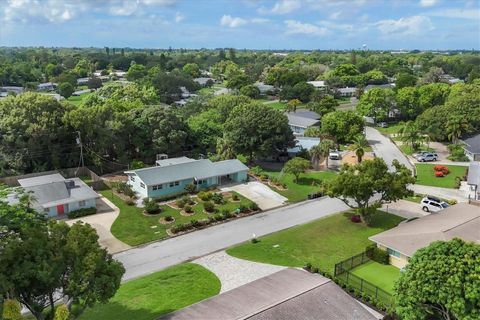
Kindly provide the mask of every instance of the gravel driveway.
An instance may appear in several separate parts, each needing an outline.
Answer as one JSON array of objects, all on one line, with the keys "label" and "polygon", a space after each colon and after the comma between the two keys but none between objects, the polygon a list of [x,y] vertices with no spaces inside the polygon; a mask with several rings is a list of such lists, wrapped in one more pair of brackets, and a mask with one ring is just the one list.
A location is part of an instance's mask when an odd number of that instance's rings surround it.
[{"label": "gravel driveway", "polygon": [[238,287],[287,268],[281,266],[259,263],[236,258],[228,255],[225,251],[221,251],[200,258],[193,261],[192,262],[203,266],[215,274],[221,280],[221,289],[220,293],[231,290]]}]

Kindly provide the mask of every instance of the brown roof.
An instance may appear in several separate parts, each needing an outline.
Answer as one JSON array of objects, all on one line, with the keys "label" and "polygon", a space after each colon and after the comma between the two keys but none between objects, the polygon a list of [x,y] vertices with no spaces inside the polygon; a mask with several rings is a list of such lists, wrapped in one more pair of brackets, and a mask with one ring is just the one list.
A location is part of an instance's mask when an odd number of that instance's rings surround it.
[{"label": "brown roof", "polygon": [[332,319],[345,319],[372,320],[376,318],[354,299],[347,294],[339,287],[329,279],[316,274],[312,274],[299,269],[286,269],[273,274],[180,310],[166,315],[159,319],[164,320],[227,320],[240,319],[263,320],[285,320],[300,319],[305,320]]},{"label": "brown roof", "polygon": [[410,257],[419,249],[427,246],[432,242],[439,240],[446,241],[456,238],[460,238],[466,241],[472,241],[480,244],[480,207],[465,203],[459,203],[459,204],[449,207],[437,213],[433,213],[429,215],[409,222],[403,223],[394,228],[371,237],[369,239],[379,244],[397,251],[405,255]]}]

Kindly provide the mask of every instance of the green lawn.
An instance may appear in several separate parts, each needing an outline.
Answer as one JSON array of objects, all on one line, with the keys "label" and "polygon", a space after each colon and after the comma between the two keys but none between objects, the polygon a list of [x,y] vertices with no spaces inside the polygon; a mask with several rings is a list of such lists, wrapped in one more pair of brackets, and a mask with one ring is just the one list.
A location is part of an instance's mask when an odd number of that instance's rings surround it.
[{"label": "green lawn", "polygon": [[382,128],[377,126],[373,127],[380,132],[385,135],[395,134],[399,133],[403,126],[403,124],[402,123],[399,123],[395,124],[389,124],[388,127],[384,128]]},{"label": "green lawn", "polygon": [[337,214],[303,225],[279,232],[260,238],[260,242],[254,244],[250,242],[242,244],[227,250],[228,254],[243,259],[272,264],[293,267],[302,267],[309,261],[314,266],[333,274],[334,265],[342,260],[364,251],[366,246],[371,243],[368,237],[396,226],[403,218],[380,211],[374,217],[370,227],[362,223],[354,223],[350,221],[347,214]]},{"label": "green lawn", "polygon": [[77,106],[80,105],[83,101],[83,100],[87,98],[91,93],[85,93],[78,96],[71,96],[66,100],[72,103]]},{"label": "green lawn", "polygon": [[215,295],[219,293],[221,285],[219,280],[214,274],[203,267],[196,264],[187,263],[172,267],[138,279],[130,281],[122,285],[115,295],[108,303],[97,305],[92,308],[86,309],[79,319],[84,320],[95,320],[99,319],[106,320],[152,320],[162,315],[182,308]]},{"label": "green lawn", "polygon": [[456,188],[455,177],[461,177],[462,179],[466,172],[467,168],[468,167],[462,166],[447,165],[448,169],[451,170],[449,174],[443,177],[435,177],[433,168],[436,164],[416,164],[417,178],[416,184],[425,185],[438,187],[449,188]]},{"label": "green lawn", "polygon": [[436,152],[436,150],[428,147],[426,145],[422,145],[416,149],[415,151],[409,143],[408,145],[404,143],[405,144],[400,145],[399,148],[404,154],[411,155],[415,153],[417,153],[421,151]]},{"label": "green lawn", "polygon": [[[111,190],[105,190],[100,193],[114,203],[120,210],[120,214],[111,227],[111,231],[114,236],[120,240],[130,245],[135,246],[149,242],[163,239],[168,237],[166,230],[176,224],[182,223],[186,223],[192,220],[196,220],[207,219],[209,215],[203,212],[203,203],[197,198],[198,203],[193,207],[195,214],[191,216],[181,216],[180,211],[165,205],[160,206],[164,210],[161,214],[153,216],[147,216],[143,215],[143,209],[133,206],[129,206],[120,198],[114,195]],[[238,194],[241,201],[236,203],[228,202],[223,205],[215,205],[219,210],[226,209],[233,211],[241,204],[250,205],[251,201]],[[175,222],[168,225],[163,225],[159,223],[159,218],[168,215],[174,217]]]},{"label": "green lawn", "polygon": [[350,271],[355,275],[375,285],[391,294],[394,293],[393,289],[395,281],[400,277],[400,270],[392,265],[384,265],[374,261],[370,261],[357,267]]},{"label": "green lawn", "polygon": [[276,171],[263,171],[270,176],[274,176],[279,178],[281,182],[287,184],[287,190],[284,191],[271,187],[273,190],[288,198],[289,202],[297,202],[302,201],[307,199],[307,195],[311,193],[318,192],[322,181],[330,179],[336,175],[336,173],[332,171],[312,171],[302,174],[299,179],[298,183],[294,182],[294,176],[290,174],[286,174]]},{"label": "green lawn", "polygon": [[286,103],[282,102],[276,102],[272,103],[268,103],[267,105],[273,108],[278,110],[282,110],[282,111],[286,109]]}]

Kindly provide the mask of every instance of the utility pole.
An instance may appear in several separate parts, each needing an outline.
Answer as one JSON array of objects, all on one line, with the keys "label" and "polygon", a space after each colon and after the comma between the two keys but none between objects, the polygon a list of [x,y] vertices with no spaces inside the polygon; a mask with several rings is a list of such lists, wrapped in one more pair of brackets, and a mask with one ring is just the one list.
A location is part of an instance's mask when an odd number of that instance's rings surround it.
[{"label": "utility pole", "polygon": [[76,141],[78,146],[79,144],[80,148],[80,152],[81,166],[84,167],[84,163],[83,150],[83,144],[81,139],[81,135],[80,131],[76,131],[77,135]]}]

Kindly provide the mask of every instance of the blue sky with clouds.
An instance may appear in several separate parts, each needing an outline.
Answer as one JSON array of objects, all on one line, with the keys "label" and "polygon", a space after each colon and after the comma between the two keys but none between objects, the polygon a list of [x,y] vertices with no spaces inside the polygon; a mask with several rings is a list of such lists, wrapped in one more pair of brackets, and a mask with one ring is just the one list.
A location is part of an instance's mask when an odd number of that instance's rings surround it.
[{"label": "blue sky with clouds", "polygon": [[373,49],[480,49],[480,0],[230,0],[0,0],[0,46],[51,46],[163,48],[211,48],[224,47],[270,49],[350,49],[359,48],[364,44]]}]

